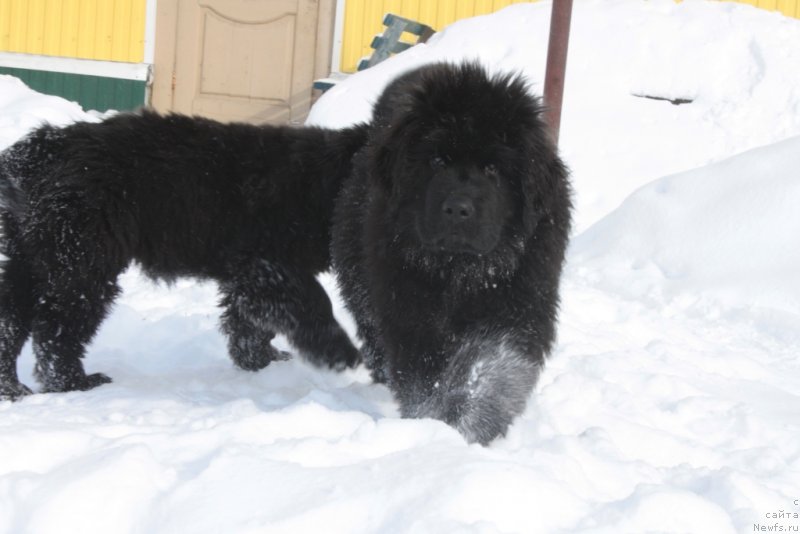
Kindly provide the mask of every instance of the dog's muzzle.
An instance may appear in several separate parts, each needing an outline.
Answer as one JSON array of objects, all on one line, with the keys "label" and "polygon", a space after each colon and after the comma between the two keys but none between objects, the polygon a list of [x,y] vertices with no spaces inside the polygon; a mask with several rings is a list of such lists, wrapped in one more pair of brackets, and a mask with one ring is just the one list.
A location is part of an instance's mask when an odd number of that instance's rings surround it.
[{"label": "dog's muzzle", "polygon": [[464,191],[454,191],[442,198],[435,194],[427,196],[425,216],[420,229],[420,234],[423,243],[428,249],[448,253],[484,254],[490,252],[497,243],[497,238],[492,229],[492,220],[486,220],[481,198]]}]

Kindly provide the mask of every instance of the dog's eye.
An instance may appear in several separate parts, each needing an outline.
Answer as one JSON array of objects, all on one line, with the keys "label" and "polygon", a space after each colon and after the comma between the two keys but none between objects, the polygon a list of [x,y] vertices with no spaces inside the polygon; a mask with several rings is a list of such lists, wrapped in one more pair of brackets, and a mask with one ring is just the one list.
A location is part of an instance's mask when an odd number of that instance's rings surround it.
[{"label": "dog's eye", "polygon": [[433,156],[430,160],[430,164],[432,168],[436,169],[440,169],[445,167],[446,165],[446,161],[444,157],[440,156]]}]

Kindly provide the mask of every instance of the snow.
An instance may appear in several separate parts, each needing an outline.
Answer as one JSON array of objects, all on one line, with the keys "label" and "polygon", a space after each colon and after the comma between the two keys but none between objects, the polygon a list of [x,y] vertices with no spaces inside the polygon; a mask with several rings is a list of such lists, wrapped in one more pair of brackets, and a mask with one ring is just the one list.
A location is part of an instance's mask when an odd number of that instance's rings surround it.
[{"label": "snow", "polygon": [[31,91],[23,82],[16,78],[5,75],[0,75],[0,104],[2,111],[0,115],[0,151],[12,144],[26,132],[46,122],[55,125],[65,125],[79,120],[88,121],[97,121],[99,116],[97,112],[84,112],[78,104],[54,96],[44,95]]},{"label": "snow", "polygon": [[603,279],[607,287],[617,281],[614,290],[631,296],[661,293],[655,297],[663,301],[665,297],[702,298],[710,294],[732,306],[760,307],[800,314],[800,246],[792,246],[800,235],[800,172],[800,136],[765,146],[705,167],[653,181],[631,194],[617,210],[574,239],[572,245],[574,265],[587,265],[587,276],[596,281]]},{"label": "snow", "polygon": [[[800,21],[737,4],[693,1],[576,1],[562,132],[563,156],[574,172],[578,222],[564,278],[559,342],[522,417],[491,447],[469,446],[455,430],[435,420],[402,420],[387,388],[371,384],[364,368],[340,374],[318,370],[298,360],[276,362],[258,374],[239,371],[228,361],[219,331],[214,284],[183,280],[171,287],[155,286],[132,268],[123,278],[124,293],[90,349],[87,369],[109,373],[115,383],[84,393],[34,395],[16,403],[0,402],[0,533],[111,532],[701,532],[800,531],[800,195]],[[543,71],[549,5],[543,1],[456,23],[428,42],[341,83],[316,104],[308,121],[333,127],[368,118],[370,104],[392,75],[427,61],[478,57],[498,70],[523,69],[538,90]],[[7,146],[44,119],[58,124],[98,118],[60,99],[38,95],[13,78],[0,76],[0,147]],[[337,316],[352,334],[353,325],[326,274]],[[27,347],[20,360],[21,379],[33,387],[31,352]],[[695,99],[682,107],[632,95]]]}]

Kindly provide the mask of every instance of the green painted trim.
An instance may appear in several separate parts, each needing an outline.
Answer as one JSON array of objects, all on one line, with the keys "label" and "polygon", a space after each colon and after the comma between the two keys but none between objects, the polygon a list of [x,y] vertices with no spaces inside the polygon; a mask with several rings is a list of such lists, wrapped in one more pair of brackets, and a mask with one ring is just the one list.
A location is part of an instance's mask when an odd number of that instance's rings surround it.
[{"label": "green painted trim", "polygon": [[121,111],[135,109],[145,104],[146,86],[144,81],[122,79],[76,74],[63,73],[4,67],[0,67],[0,74],[5,74],[17,77],[32,89],[39,92],[58,96],[76,102],[87,110],[93,109],[102,112],[112,109]]}]

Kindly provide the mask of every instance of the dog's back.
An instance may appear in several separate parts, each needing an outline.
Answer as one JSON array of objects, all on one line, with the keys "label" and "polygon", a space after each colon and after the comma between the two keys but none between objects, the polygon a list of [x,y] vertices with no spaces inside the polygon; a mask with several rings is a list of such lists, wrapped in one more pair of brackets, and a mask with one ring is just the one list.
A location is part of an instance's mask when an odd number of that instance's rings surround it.
[{"label": "dog's back", "polygon": [[45,125],[9,149],[0,164],[0,196],[7,211],[34,224],[57,207],[63,216],[89,227],[84,231],[103,231],[96,238],[106,242],[107,252],[119,257],[120,262],[138,261],[154,277],[173,278],[177,276],[218,276],[230,257],[259,253],[306,266],[317,273],[327,268],[330,217],[340,184],[349,171],[350,156],[363,144],[363,128],[335,132],[321,129],[225,124],[199,118],[143,112],[118,115],[98,124],[78,123],[59,130]]}]

